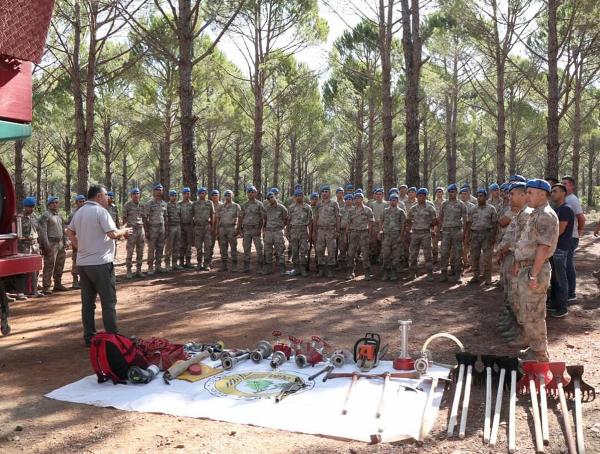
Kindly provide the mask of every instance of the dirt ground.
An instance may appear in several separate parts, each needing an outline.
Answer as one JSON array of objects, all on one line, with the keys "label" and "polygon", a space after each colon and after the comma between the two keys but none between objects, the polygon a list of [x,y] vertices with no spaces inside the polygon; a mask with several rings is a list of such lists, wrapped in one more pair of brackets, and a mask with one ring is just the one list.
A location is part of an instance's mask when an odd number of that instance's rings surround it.
[{"label": "dirt ground", "polygon": [[[399,349],[398,319],[413,319],[414,327],[410,334],[410,350],[418,351],[428,336],[441,331],[455,334],[472,353],[514,354],[494,328],[501,303],[501,289],[425,282],[423,276],[415,282],[365,282],[362,277],[348,283],[339,272],[336,279],[287,277],[191,271],[159,275],[143,280],[125,281],[123,261],[124,245],[119,245],[118,276],[118,311],[121,332],[140,337],[164,337],[174,342],[223,340],[229,347],[250,347],[276,329],[303,337],[318,333],[338,346],[349,347],[368,330],[379,332],[390,348],[386,359],[392,359]],[[453,387],[447,389],[434,429],[421,448],[413,442],[374,445],[208,420],[129,412],[61,402],[45,398],[44,394],[92,373],[82,335],[79,292],[73,291],[11,304],[12,335],[0,339],[0,452],[54,453],[59,452],[181,452],[214,453],[305,453],[310,452],[371,453],[404,452],[452,453],[494,452],[482,443],[484,387],[473,389],[466,439],[447,438],[445,433]],[[600,391],[600,290],[590,272],[600,265],[600,244],[588,231],[578,250],[578,298],[566,319],[548,319],[551,358],[585,366],[584,380]],[[533,423],[528,396],[521,396],[517,408],[517,452],[534,452]],[[594,402],[583,404],[587,453],[600,453],[600,394]],[[566,452],[558,403],[549,399],[550,443],[545,452]],[[434,359],[454,364],[454,347],[442,341],[433,346]],[[506,452],[506,422],[508,403],[506,398],[496,452]]]}]

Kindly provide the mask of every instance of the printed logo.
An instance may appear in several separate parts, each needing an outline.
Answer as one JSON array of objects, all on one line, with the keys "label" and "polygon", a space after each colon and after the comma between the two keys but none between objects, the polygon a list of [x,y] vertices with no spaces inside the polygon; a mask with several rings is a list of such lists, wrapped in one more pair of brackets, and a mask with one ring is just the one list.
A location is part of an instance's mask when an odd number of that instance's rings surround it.
[{"label": "printed logo", "polygon": [[209,378],[205,384],[205,389],[214,396],[221,397],[232,397],[237,399],[250,400],[273,397],[277,396],[282,390],[287,385],[293,384],[297,379],[301,379],[307,386],[295,392],[299,393],[311,388],[315,385],[313,381],[308,381],[296,373],[274,371],[272,372],[256,372],[236,373],[228,375],[220,375]]}]

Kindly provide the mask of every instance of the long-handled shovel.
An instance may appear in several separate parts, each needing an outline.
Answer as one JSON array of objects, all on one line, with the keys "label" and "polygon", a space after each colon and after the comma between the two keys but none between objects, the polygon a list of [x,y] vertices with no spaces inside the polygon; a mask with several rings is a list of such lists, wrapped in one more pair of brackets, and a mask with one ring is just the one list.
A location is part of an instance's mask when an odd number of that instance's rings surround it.
[{"label": "long-handled shovel", "polygon": [[493,355],[481,355],[481,359],[484,365],[486,380],[485,404],[484,427],[483,439],[486,444],[490,442],[491,430],[491,412],[492,404],[491,406],[492,394],[492,370],[496,357]]},{"label": "long-handled shovel", "polygon": [[582,410],[581,405],[583,392],[584,401],[587,401],[595,399],[595,389],[581,379],[585,368],[581,365],[577,365],[575,366],[567,366],[567,372],[571,377],[571,381],[564,389],[566,395],[574,398],[575,404],[575,422],[577,438],[577,447],[579,454],[585,454],[585,448],[583,432]]},{"label": "long-handled shovel", "polygon": [[548,384],[548,391],[555,396],[558,395],[561,408],[562,417],[565,430],[565,436],[570,454],[577,454],[577,452],[574,435],[571,426],[568,409],[565,396],[564,386],[569,384],[569,379],[564,376],[565,368],[566,364],[563,362],[551,362],[549,366],[553,376],[552,382]]},{"label": "long-handled shovel", "polygon": [[455,354],[459,366],[458,371],[458,376],[456,379],[455,389],[447,431],[447,436],[453,436],[455,428],[457,424],[458,412],[458,408],[460,404],[461,395],[463,387],[463,379],[465,375],[465,368],[468,371],[472,371],[472,367],[476,360],[476,355],[465,352],[460,352]]},{"label": "long-handled shovel", "polygon": [[466,433],[466,427],[470,397],[473,367],[477,359],[476,355],[466,353],[467,365],[465,383],[465,388],[463,400],[462,405],[460,425],[459,432],[459,438],[464,438]]},{"label": "long-handled shovel", "polygon": [[491,431],[489,441],[490,446],[495,446],[497,438],[499,427],[503,395],[503,391],[505,386],[506,376],[506,368],[503,361],[507,357],[497,357],[493,359],[495,367],[499,368],[498,385],[495,405],[493,422],[491,427]]}]

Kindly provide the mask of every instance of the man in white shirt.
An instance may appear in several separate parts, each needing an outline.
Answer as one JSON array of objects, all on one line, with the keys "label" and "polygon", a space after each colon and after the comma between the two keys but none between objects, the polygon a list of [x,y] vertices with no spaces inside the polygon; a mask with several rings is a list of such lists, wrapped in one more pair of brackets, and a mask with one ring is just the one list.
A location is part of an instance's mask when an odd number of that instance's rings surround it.
[{"label": "man in white shirt", "polygon": [[101,185],[92,185],[88,191],[87,197],[88,201],[75,213],[67,229],[67,234],[73,246],[77,248],[77,263],[80,279],[82,306],[82,319],[84,331],[84,341],[88,347],[91,343],[92,337],[96,334],[95,321],[95,307],[96,295],[100,296],[104,329],[109,333],[117,333],[116,299],[116,281],[114,267],[115,240],[128,237],[132,232],[132,228],[117,229],[116,225],[107,209],[108,205],[108,198],[106,188]]},{"label": "man in white shirt", "polygon": [[575,185],[575,181],[573,177],[567,175],[562,178],[562,182],[565,186],[567,190],[567,196],[564,202],[574,211],[575,217],[575,225],[573,229],[573,232],[571,248],[567,256],[567,265],[566,269],[568,284],[568,301],[576,301],[576,273],[574,257],[579,243],[579,238],[583,235],[586,219],[583,213],[583,210],[578,198],[574,193]]}]

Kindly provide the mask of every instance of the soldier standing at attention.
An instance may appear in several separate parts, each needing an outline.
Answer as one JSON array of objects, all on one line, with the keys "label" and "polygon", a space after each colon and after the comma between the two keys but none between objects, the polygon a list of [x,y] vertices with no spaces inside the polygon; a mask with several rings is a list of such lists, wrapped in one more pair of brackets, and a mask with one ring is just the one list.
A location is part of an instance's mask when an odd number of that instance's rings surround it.
[{"label": "soldier standing at attention", "polygon": [[499,185],[497,183],[493,183],[489,186],[490,196],[488,203],[495,208],[498,214],[502,213],[504,210],[503,208],[504,202],[500,194],[501,193]]},{"label": "soldier standing at attention", "polygon": [[417,190],[415,187],[412,187],[408,188],[406,193],[407,197],[405,201],[403,201],[407,210],[407,214],[409,212],[412,207],[418,203],[417,198]]},{"label": "soldier standing at attention", "polygon": [[340,233],[339,244],[338,265],[337,270],[346,270],[348,266],[348,262],[347,258],[349,245],[348,228],[354,207],[353,194],[346,194],[344,197],[344,203],[340,209]]},{"label": "soldier standing at attention", "polygon": [[[220,199],[220,192],[216,189],[212,189],[210,195],[210,199],[213,203],[214,208],[215,212],[215,218],[218,211],[218,207],[224,203]],[[215,222],[215,229],[213,232],[211,240],[211,257],[215,256],[214,255],[215,244],[218,242],[218,235],[217,228]]]},{"label": "soldier standing at attention", "polygon": [[[108,206],[107,210],[108,210],[117,228],[120,228],[121,224],[120,222],[118,208],[114,200],[114,192],[112,191],[107,192],[108,198]],[[119,242],[115,241],[115,248],[114,257],[116,262],[117,254],[117,248]],[[70,225],[70,220],[69,223]]]},{"label": "soldier standing at attention", "polygon": [[280,273],[283,277],[286,273],[285,260],[285,247],[283,230],[287,223],[288,210],[284,205],[278,202],[274,193],[271,191],[266,194],[267,202],[265,206],[265,225],[263,231],[264,236],[265,264],[264,268],[260,273],[265,275],[272,274],[273,253],[279,265]]},{"label": "soldier standing at attention", "polygon": [[193,227],[197,261],[197,270],[204,271],[210,270],[212,263],[212,251],[211,247],[213,234],[216,228],[216,215],[214,205],[212,201],[206,200],[207,194],[207,188],[201,187],[197,190],[198,198],[192,205],[191,213]]},{"label": "soldier standing at attention", "polygon": [[[22,203],[23,207],[22,220],[22,236],[18,242],[18,253],[33,254],[37,255],[40,253],[38,241],[38,220],[34,211],[37,201],[34,197],[29,196],[24,199]],[[42,296],[38,292],[38,272],[32,273],[31,288],[31,293],[35,296]]]},{"label": "soldier standing at attention", "polygon": [[181,209],[178,200],[178,195],[176,190],[169,190],[169,201],[167,204],[167,232],[165,252],[165,262],[166,270],[169,271],[182,268],[177,262],[179,257],[181,244]]},{"label": "soldier standing at attention", "polygon": [[217,224],[219,239],[219,244],[222,263],[221,267],[221,271],[227,271],[228,253],[228,246],[230,250],[232,263],[231,272],[237,271],[238,262],[237,241],[237,237],[239,233],[238,226],[240,221],[241,207],[236,203],[232,201],[233,192],[227,189],[224,193],[225,202],[218,207],[217,216]]},{"label": "soldier standing at attention", "polygon": [[362,192],[357,191],[354,195],[355,206],[350,215],[350,221],[346,231],[349,238],[349,250],[348,254],[349,266],[348,273],[346,279],[350,280],[354,279],[356,262],[359,248],[362,253],[364,275],[366,280],[371,280],[372,278],[369,256],[369,240],[371,236],[371,231],[374,227],[374,216],[372,210],[363,204],[364,197]]},{"label": "soldier standing at attention", "polygon": [[433,281],[433,270],[431,246],[431,230],[437,223],[436,211],[433,204],[427,202],[428,189],[424,188],[420,188],[417,192],[417,203],[413,205],[409,210],[405,227],[405,233],[411,231],[411,238],[409,250],[409,276],[412,280],[416,277],[419,251],[423,248],[427,272],[427,281]]},{"label": "soldier standing at attention", "polygon": [[408,207],[406,203],[408,199],[408,186],[404,184],[403,184],[399,186],[398,190],[399,198],[399,202],[401,202],[405,204],[406,209],[408,209]]},{"label": "soldier standing at attention", "polygon": [[[340,227],[340,216],[338,203],[330,198],[331,194],[329,185],[324,185],[321,189],[321,202],[317,204],[315,226],[316,245],[315,246],[319,269],[319,277],[325,276],[330,277],[334,277],[335,257],[336,245]],[[325,251],[327,248],[327,260],[325,257]]]},{"label": "soldier standing at attention", "polygon": [[252,242],[254,245],[257,256],[257,272],[262,269],[264,261],[264,254],[261,233],[264,225],[265,211],[262,202],[257,200],[257,189],[253,186],[249,186],[247,190],[248,201],[242,205],[241,218],[241,235],[243,239],[244,259],[244,273],[250,272],[251,252]]},{"label": "soldier standing at attention", "polygon": [[144,221],[146,234],[146,238],[148,243],[148,275],[154,275],[155,270],[157,274],[162,272],[162,262],[165,239],[165,223],[166,219],[167,205],[163,198],[163,188],[162,184],[156,184],[153,189],[153,199],[146,203],[144,207]]},{"label": "soldier standing at attention", "polygon": [[182,190],[182,200],[179,204],[181,215],[181,240],[180,249],[178,252],[180,267],[188,268],[192,267],[191,263],[192,249],[194,242],[194,232],[192,211],[193,205],[190,199],[191,197],[191,191],[189,187],[184,187]]},{"label": "soldier standing at attention", "polygon": [[[459,193],[459,197],[464,204],[466,205],[467,209],[467,215],[469,215],[470,211],[475,208],[475,203],[471,202],[471,198],[468,186],[467,184],[460,189]],[[462,259],[464,268],[466,269],[470,267],[469,253],[470,249],[470,245],[469,238],[465,230],[465,237],[463,245],[463,255]]]},{"label": "soldier standing at attention", "polygon": [[132,263],[134,247],[136,251],[136,277],[144,277],[142,271],[143,253],[145,238],[144,224],[143,217],[144,208],[140,201],[140,191],[138,187],[131,189],[130,194],[131,200],[124,205],[123,220],[127,228],[132,229],[132,233],[127,237],[126,248],[126,265],[127,273],[126,277],[131,280],[132,276]]},{"label": "soldier standing at attention", "polygon": [[389,197],[389,206],[384,212],[381,232],[382,240],[383,272],[382,280],[387,280],[396,281],[398,278],[398,271],[400,264],[400,254],[401,236],[406,220],[406,212],[398,206],[399,197],[397,193],[392,193]]},{"label": "soldier standing at attention", "polygon": [[291,204],[288,210],[288,222],[286,234],[292,250],[292,261],[294,265],[294,269],[293,276],[301,275],[305,277],[309,275],[306,269],[309,237],[313,235],[312,211],[311,206],[304,202],[304,194],[302,189],[296,189],[294,193],[295,202]]},{"label": "soldier standing at attention", "polygon": [[465,204],[457,199],[457,184],[452,184],[448,186],[448,195],[449,199],[443,203],[438,213],[438,224],[440,227],[442,236],[441,251],[441,281],[444,282],[448,281],[448,271],[447,269],[450,257],[452,257],[452,262],[451,266],[455,282],[460,283],[462,271],[462,251],[467,218],[467,208]]},{"label": "soldier standing at attention", "polygon": [[520,306],[525,309],[525,313],[523,326],[525,339],[530,347],[526,354],[539,362],[549,362],[549,357],[547,348],[546,313],[546,302],[551,270],[548,260],[553,254],[556,247],[559,234],[559,223],[557,215],[549,205],[548,198],[551,188],[545,180],[535,179],[527,181],[527,205],[534,209],[529,217],[526,225],[517,242],[515,250],[515,265],[513,269],[513,275],[517,276],[517,287]]},{"label": "soldier standing at attention", "polygon": [[493,248],[495,243],[497,227],[497,216],[496,209],[491,205],[487,203],[487,192],[484,188],[477,189],[477,197],[478,205],[469,212],[467,223],[467,239],[470,243],[471,264],[473,275],[470,281],[471,284],[480,283],[480,261],[481,253],[483,250],[483,276],[485,285],[491,285],[492,281],[492,262]]},{"label": "soldier standing at attention", "polygon": [[[317,211],[317,206],[319,202],[319,194],[316,192],[311,192],[309,199],[309,204],[311,208],[312,213],[311,234],[309,237],[309,245],[307,255],[307,260],[306,269],[308,273],[310,270],[311,256],[313,252],[316,240],[316,232],[315,223]],[[315,267],[318,274],[319,270],[319,264],[317,258],[317,254],[315,250]]]},{"label": "soldier standing at attention", "polygon": [[[72,258],[72,266],[71,270],[72,278],[72,289],[80,289],[79,280],[79,275],[77,267],[77,259],[76,261],[77,253],[77,247],[71,244]],[[68,219],[67,225],[69,225],[74,215],[80,207],[85,205],[86,197],[80,194],[75,197],[75,210],[71,214]]]},{"label": "soldier standing at attention", "polygon": [[59,199],[55,196],[49,196],[47,200],[47,211],[43,213],[38,222],[39,232],[39,241],[44,259],[43,274],[43,286],[42,293],[49,296],[52,292],[51,289],[52,279],[54,279],[54,291],[67,291],[68,289],[61,284],[65,260],[65,251],[64,246],[65,232],[63,224],[63,220],[59,212]]},{"label": "soldier standing at attention", "polygon": [[348,194],[353,195],[354,191],[354,187],[353,184],[349,183],[344,186],[344,188],[345,194],[348,195]]},{"label": "soldier standing at attention", "polygon": [[345,195],[344,190],[342,187],[338,187],[337,189],[336,187],[336,200],[340,209],[344,204],[344,197]]},{"label": "soldier standing at attention", "polygon": [[383,188],[376,188],[374,191],[374,200],[369,202],[367,205],[373,212],[375,223],[374,227],[371,232],[370,245],[370,264],[377,264],[379,261],[381,253],[381,241],[380,234],[383,224],[383,213],[388,206],[387,202],[383,200]]},{"label": "soldier standing at attention", "polygon": [[[432,247],[433,265],[437,264],[439,259],[439,244],[441,237],[441,231],[440,233],[441,224],[438,223],[433,230],[432,243]],[[444,188],[438,186],[435,191],[433,204],[436,210],[437,216],[439,218],[441,207],[445,200],[444,197]]]}]

